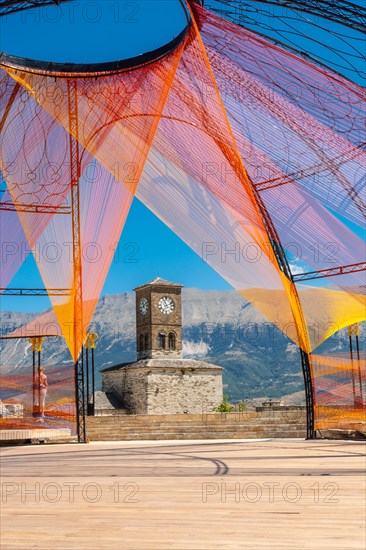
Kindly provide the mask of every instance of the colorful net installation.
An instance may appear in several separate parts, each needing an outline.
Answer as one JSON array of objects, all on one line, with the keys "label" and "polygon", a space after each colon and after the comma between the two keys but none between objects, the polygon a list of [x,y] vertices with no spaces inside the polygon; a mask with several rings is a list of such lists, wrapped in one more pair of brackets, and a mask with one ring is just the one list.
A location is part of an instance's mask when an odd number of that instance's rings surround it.
[{"label": "colorful net installation", "polygon": [[[268,27],[269,2],[247,2],[248,18],[232,10],[230,2],[177,2],[168,3],[181,13],[173,38],[161,35],[153,50],[141,55],[131,51],[128,58],[111,60],[111,51],[102,54],[92,47],[91,36],[81,59],[75,59],[75,43],[68,52],[49,51],[46,59],[38,60],[35,44],[22,52],[5,36],[5,51],[1,57],[0,160],[6,187],[2,197],[1,223],[14,244],[2,265],[4,289],[9,286],[22,261],[22,242],[32,251],[36,244],[46,251],[51,242],[62,252],[53,263],[44,255],[34,255],[46,289],[69,289],[64,296],[50,291],[56,333],[66,339],[73,362],[77,362],[120,235],[135,196],[299,347],[305,383],[308,417],[308,437],[341,421],[342,427],[358,424],[365,406],[365,367],[358,341],[352,359],[339,355],[322,357],[315,350],[331,335],[365,320],[364,284],[365,262],[362,235],[365,221],[364,182],[364,93],[352,64],[337,59],[334,70],[321,57],[322,48],[301,56],[298,49],[304,29],[301,18],[308,9],[320,28],[318,42],[326,41],[328,31],[341,40],[342,30],[353,29],[356,46],[361,32],[356,14],[344,2],[343,11],[286,2],[281,11],[281,41],[276,30]],[[94,241],[103,252],[101,260],[93,264],[83,257],[84,244]],[[104,26],[98,23],[99,40],[108,32],[110,41],[119,44],[120,22]],[[4,19],[24,16],[25,10],[16,11],[8,2],[1,2]],[[296,13],[299,24],[290,44],[284,43]],[[47,5],[38,1],[41,33],[48,28],[41,16]],[[163,2],[142,2],[144,10],[153,4],[158,19]],[[39,318],[37,332],[47,331],[46,320]],[[57,7],[61,12],[74,4],[66,0]],[[352,56],[355,67],[359,57],[355,45]]]}]

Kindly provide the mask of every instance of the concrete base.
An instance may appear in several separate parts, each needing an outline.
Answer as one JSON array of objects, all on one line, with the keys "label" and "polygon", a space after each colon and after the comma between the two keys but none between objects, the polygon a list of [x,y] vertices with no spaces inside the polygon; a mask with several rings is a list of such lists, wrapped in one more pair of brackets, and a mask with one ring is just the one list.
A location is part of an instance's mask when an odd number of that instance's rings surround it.
[{"label": "concrete base", "polygon": [[54,429],[40,428],[38,429],[34,429],[4,430],[0,430],[0,445],[7,444],[13,442],[18,443],[23,442],[21,443],[44,441],[66,441],[74,438],[71,435],[71,429]]},{"label": "concrete base", "polygon": [[316,430],[316,436],[321,439],[327,439],[346,440],[346,439],[362,441],[366,441],[366,426],[363,427],[365,428],[358,430],[332,429],[320,430]]}]

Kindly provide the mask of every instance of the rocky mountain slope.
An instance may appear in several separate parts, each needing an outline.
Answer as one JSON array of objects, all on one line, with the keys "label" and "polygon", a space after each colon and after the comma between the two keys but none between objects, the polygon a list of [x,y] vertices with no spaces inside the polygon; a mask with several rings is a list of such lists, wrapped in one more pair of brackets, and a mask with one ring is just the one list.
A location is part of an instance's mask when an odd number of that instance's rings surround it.
[{"label": "rocky mountain slope", "polygon": [[[195,289],[183,289],[183,355],[187,358],[201,359],[224,367],[223,379],[226,393],[234,400],[244,400],[258,397],[269,398],[288,396],[286,401],[301,402],[303,398],[303,382],[298,348],[235,291],[203,291]],[[135,297],[133,292],[102,297],[99,301],[93,319],[92,330],[100,334],[95,353],[98,389],[101,384],[100,370],[118,363],[135,360]],[[0,340],[1,373],[21,372],[29,368],[32,362],[31,347],[27,340]],[[43,360],[44,365],[71,365],[71,359],[63,340],[59,338],[48,338],[44,345]],[[1,332],[5,334],[30,321],[35,316],[29,313],[1,312]],[[318,348],[319,352],[339,350],[348,351],[348,339],[346,331],[342,331]]]}]

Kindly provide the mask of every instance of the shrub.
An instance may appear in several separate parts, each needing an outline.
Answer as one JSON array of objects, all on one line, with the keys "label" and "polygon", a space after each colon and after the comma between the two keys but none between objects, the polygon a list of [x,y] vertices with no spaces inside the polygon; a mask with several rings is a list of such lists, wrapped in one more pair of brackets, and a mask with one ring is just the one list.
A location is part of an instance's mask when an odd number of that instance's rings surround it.
[{"label": "shrub", "polygon": [[219,406],[213,408],[213,411],[216,412],[222,412],[226,413],[228,412],[232,412],[233,408],[234,407],[230,404],[228,399],[229,399],[228,395],[223,395],[223,400]]},{"label": "shrub", "polygon": [[246,402],[242,401],[244,402],[239,402],[238,405],[238,411],[241,412],[245,412],[247,407],[247,406]]}]

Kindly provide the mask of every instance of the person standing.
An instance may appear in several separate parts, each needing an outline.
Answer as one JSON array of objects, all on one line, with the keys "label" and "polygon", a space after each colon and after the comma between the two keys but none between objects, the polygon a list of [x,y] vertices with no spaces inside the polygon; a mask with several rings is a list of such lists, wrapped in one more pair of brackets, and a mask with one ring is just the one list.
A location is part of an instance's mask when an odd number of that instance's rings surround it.
[{"label": "person standing", "polygon": [[48,387],[47,375],[45,374],[44,369],[45,368],[41,367],[39,369],[39,377],[38,381],[39,387],[39,391],[40,411],[41,419],[44,419],[45,405]]}]

